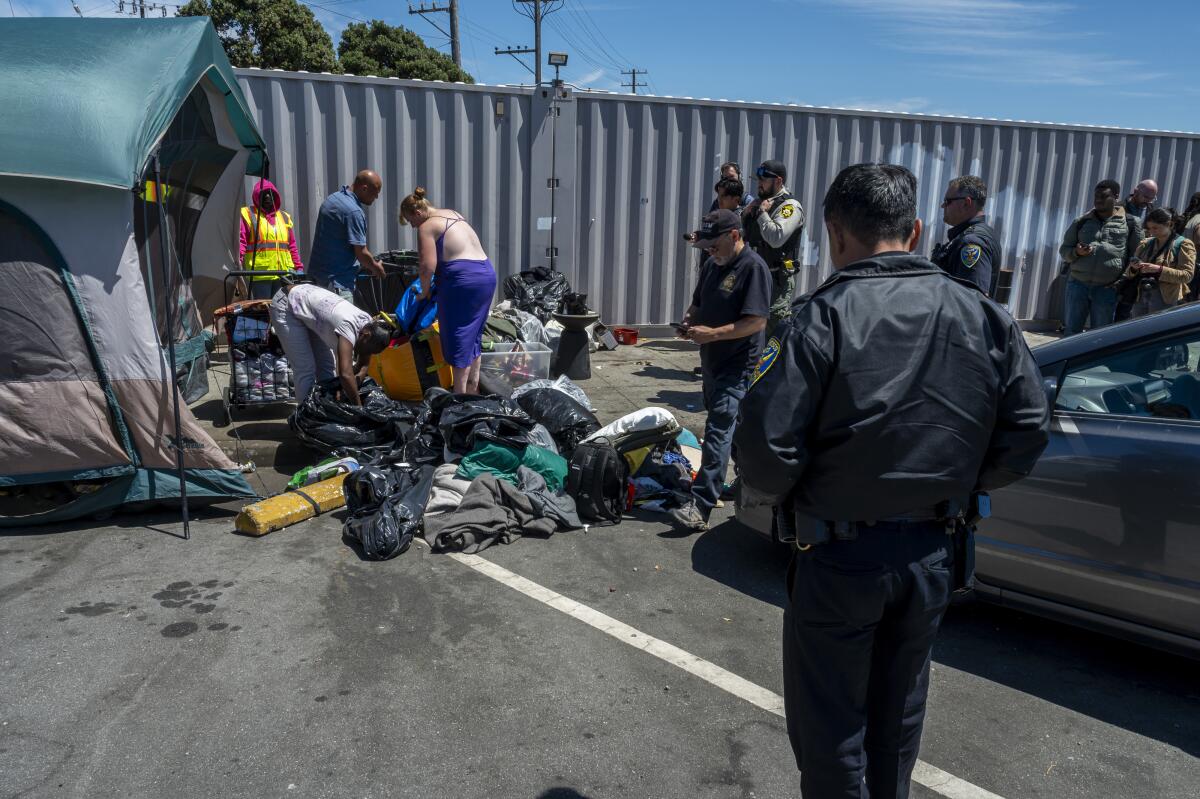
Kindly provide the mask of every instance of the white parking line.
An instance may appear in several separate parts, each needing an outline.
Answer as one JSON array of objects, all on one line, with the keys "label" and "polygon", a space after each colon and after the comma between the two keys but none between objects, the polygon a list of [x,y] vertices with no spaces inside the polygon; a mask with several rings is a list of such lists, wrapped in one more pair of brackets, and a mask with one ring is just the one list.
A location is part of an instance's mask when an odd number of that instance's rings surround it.
[{"label": "white parking line", "polygon": [[[451,553],[451,558],[505,585],[638,649],[642,650],[762,709],[781,717],[785,715],[783,697],[682,649],[648,635],[620,621],[531,581],[477,555]],[[923,761],[918,761],[913,774],[914,781],[949,799],[1003,799],[998,795],[961,779]]]}]

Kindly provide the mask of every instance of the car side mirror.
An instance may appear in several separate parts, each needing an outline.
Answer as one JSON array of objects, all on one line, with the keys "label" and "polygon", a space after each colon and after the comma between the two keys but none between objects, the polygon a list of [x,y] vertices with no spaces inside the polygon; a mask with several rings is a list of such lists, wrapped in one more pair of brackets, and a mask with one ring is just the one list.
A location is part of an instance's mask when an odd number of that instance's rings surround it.
[{"label": "car side mirror", "polygon": [[1058,390],[1058,386],[1057,379],[1051,377],[1043,378],[1042,386],[1047,400],[1048,405],[1051,410],[1055,407]]}]

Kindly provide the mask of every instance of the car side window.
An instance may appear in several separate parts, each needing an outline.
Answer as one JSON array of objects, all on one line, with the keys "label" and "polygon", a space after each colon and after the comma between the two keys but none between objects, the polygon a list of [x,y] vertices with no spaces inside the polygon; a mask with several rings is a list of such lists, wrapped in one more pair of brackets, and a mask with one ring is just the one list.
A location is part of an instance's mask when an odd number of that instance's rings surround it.
[{"label": "car side window", "polygon": [[1055,410],[1085,413],[1164,418],[1200,421],[1200,329],[1185,334],[1137,344],[1123,349],[1067,363],[1055,403]]}]

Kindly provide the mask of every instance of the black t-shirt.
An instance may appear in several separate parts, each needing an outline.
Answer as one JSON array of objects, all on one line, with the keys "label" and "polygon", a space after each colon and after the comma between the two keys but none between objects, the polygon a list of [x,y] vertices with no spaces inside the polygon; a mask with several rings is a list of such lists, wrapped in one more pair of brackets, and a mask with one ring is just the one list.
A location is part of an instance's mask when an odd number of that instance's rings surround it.
[{"label": "black t-shirt", "polygon": [[[704,263],[692,299],[696,310],[691,320],[693,324],[714,327],[730,324],[748,315],[769,317],[771,301],[771,280],[769,270],[762,258],[745,245],[739,254],[724,265],[718,265],[710,256]],[[763,335],[760,333],[743,339],[716,342],[701,346],[701,361],[705,370],[713,374],[743,372],[753,365],[761,348]]]}]

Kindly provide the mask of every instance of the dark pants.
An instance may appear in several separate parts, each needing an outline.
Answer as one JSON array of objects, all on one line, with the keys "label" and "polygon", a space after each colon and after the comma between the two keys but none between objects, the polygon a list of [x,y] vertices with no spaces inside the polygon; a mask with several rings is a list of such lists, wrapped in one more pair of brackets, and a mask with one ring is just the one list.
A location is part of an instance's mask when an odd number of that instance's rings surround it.
[{"label": "dark pants", "polygon": [[701,511],[707,517],[715,506],[721,494],[731,453],[733,435],[740,403],[745,394],[747,386],[747,376],[741,372],[730,374],[713,374],[706,370],[702,374],[704,404],[707,414],[702,447],[702,457],[692,489],[693,498]]},{"label": "dark pants", "polygon": [[931,648],[951,593],[953,550],[943,524],[936,522],[880,522],[871,527],[861,526],[857,540],[835,540],[796,554],[788,573],[789,605],[785,612],[783,646],[785,701],[788,732],[801,774],[802,793],[806,799],[888,799],[907,797],[920,742],[926,702]]}]

